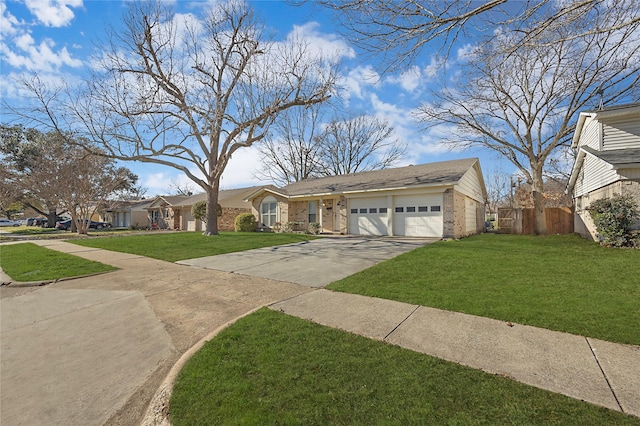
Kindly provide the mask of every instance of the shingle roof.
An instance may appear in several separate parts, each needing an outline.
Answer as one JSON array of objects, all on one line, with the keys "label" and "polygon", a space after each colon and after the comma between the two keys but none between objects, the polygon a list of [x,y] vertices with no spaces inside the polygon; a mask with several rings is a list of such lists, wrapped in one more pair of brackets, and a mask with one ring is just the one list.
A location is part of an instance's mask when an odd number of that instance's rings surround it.
[{"label": "shingle roof", "polygon": [[595,156],[603,160],[617,168],[621,166],[628,166],[640,164],[640,148],[633,148],[599,151],[586,146],[585,145],[582,149]]},{"label": "shingle roof", "polygon": [[413,186],[439,185],[456,184],[469,169],[477,162],[477,157],[468,159],[454,160],[404,167],[320,178],[294,183],[274,191],[290,196],[295,196],[319,194],[331,194],[384,189],[403,188]]},{"label": "shingle roof", "polygon": [[[226,190],[220,190],[218,196],[218,201],[220,202],[224,200],[232,197],[241,196],[245,196],[257,190],[263,186],[255,186],[253,187],[248,187]],[[187,198],[180,202],[180,206],[190,206],[198,202],[202,201],[206,201],[207,197],[207,193],[199,193]]]}]

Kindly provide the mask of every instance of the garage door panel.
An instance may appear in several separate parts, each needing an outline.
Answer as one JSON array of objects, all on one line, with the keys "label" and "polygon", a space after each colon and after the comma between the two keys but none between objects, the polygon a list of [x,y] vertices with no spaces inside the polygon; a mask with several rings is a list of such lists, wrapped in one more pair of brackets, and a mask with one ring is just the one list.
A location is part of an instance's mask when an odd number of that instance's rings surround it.
[{"label": "garage door panel", "polygon": [[356,199],[350,200],[349,233],[359,235],[388,235],[387,216],[386,208],[387,204],[386,197],[374,197],[376,198]]},{"label": "garage door panel", "polygon": [[443,199],[441,194],[435,195],[413,196],[399,196],[395,198],[394,235],[429,237],[442,237],[443,233],[443,227],[442,204]]},{"label": "garage door panel", "polygon": [[349,233],[360,235],[389,235],[388,222],[393,214],[393,234],[400,236],[433,237],[443,237],[443,198],[442,193],[418,196],[395,196],[393,209],[387,207],[387,197],[376,197],[350,200],[349,221]]}]

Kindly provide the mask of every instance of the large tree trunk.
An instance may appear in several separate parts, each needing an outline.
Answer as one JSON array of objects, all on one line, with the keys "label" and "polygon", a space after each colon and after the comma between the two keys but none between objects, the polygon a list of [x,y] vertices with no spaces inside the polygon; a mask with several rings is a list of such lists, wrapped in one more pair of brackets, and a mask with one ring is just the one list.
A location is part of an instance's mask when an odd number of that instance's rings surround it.
[{"label": "large tree trunk", "polygon": [[57,208],[52,209],[54,210],[49,210],[47,216],[47,228],[53,228],[56,226],[57,216]]},{"label": "large tree trunk", "polygon": [[218,235],[219,234],[217,221],[218,217],[217,207],[218,203],[219,187],[219,179],[215,179],[210,185],[207,192],[206,228],[203,234],[204,236]]},{"label": "large tree trunk", "polygon": [[546,235],[548,232],[545,214],[543,188],[543,176],[542,165],[537,166],[532,164],[532,191],[534,206],[535,229],[534,231],[536,235]]}]

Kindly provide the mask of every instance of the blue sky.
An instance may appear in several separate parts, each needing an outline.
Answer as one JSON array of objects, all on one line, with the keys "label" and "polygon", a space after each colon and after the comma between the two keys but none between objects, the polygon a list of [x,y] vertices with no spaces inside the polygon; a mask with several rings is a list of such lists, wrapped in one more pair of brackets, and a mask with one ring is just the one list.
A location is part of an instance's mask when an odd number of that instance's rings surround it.
[{"label": "blue sky", "polygon": [[[250,1],[257,15],[275,34],[275,39],[283,39],[293,31],[298,31],[312,44],[342,52],[344,63],[341,73],[341,103],[349,112],[374,114],[387,119],[394,128],[397,137],[408,145],[407,155],[398,165],[416,164],[470,157],[480,157],[485,176],[499,169],[506,173],[514,173],[513,166],[493,153],[476,149],[461,151],[451,151],[439,142],[439,134],[447,129],[435,128],[424,131],[412,113],[429,95],[429,90],[442,80],[436,57],[439,46],[433,45],[433,52],[425,52],[413,67],[402,72],[382,75],[376,71],[375,59],[358,51],[340,36],[329,14],[317,6],[294,7],[282,1]],[[0,95],[9,102],[21,99],[13,78],[25,74],[37,73],[45,80],[65,80],[69,82],[80,79],[88,72],[90,56],[96,53],[96,43],[103,39],[107,25],[119,27],[122,12],[126,9],[126,1],[66,0],[0,1],[0,54],[1,66]],[[168,183],[183,184],[190,181],[177,171],[166,167],[131,162],[123,164],[139,176],[139,183],[148,189],[147,196],[172,193]],[[254,176],[260,164],[260,156],[254,147],[235,154],[223,176],[222,187],[228,189],[264,183]],[[446,78],[456,78],[455,63],[457,56],[465,53],[470,45],[463,39],[451,50]],[[173,5],[179,13],[197,13],[209,4],[204,1],[173,1]]]}]

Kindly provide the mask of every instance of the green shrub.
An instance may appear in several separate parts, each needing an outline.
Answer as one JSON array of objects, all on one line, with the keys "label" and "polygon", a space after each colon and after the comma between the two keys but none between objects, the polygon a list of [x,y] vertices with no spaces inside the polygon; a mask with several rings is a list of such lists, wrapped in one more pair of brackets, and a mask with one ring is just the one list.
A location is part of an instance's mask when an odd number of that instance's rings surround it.
[{"label": "green shrub", "polygon": [[[200,201],[195,203],[194,203],[191,209],[192,216],[196,219],[206,223],[206,211],[207,205],[206,201]],[[217,204],[217,214],[219,218],[222,214],[222,208],[220,204]]]},{"label": "green shrub", "polygon": [[235,217],[234,224],[234,228],[236,232],[255,232],[256,230],[257,223],[256,219],[253,214],[249,213],[242,213]]},{"label": "green shrub", "polygon": [[320,224],[316,222],[313,222],[309,224],[309,231],[310,233],[315,235],[319,234],[320,230]]},{"label": "green shrub", "polygon": [[598,234],[601,239],[601,244],[616,247],[627,247],[637,245],[637,242],[633,240],[638,237],[632,232],[631,227],[640,217],[637,203],[631,195],[623,195],[616,194],[611,198],[605,198],[594,201],[590,206],[586,208],[594,222]]}]

